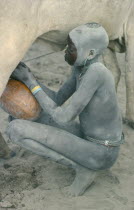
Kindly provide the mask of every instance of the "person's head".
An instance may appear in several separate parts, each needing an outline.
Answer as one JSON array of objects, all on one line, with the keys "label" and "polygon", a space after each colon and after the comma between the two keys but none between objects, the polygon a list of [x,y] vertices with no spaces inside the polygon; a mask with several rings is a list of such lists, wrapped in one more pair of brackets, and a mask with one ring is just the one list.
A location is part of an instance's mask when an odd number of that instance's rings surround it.
[{"label": "person's head", "polygon": [[91,60],[95,58],[99,55],[107,48],[109,41],[109,39],[107,33],[103,27],[100,24],[96,23],[87,23],[87,24],[79,26],[71,31],[68,36],[68,46],[65,52],[65,59],[70,65],[81,66],[85,65],[88,60]]}]

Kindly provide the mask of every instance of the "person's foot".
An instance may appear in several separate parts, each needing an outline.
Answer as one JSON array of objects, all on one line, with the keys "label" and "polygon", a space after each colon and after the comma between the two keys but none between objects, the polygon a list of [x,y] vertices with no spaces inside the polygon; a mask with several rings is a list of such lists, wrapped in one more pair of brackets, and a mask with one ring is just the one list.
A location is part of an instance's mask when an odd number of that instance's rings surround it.
[{"label": "person's foot", "polygon": [[73,196],[79,196],[83,194],[84,194],[84,193],[88,187],[92,184],[96,176],[96,172],[80,166],[78,166],[78,168],[76,170],[76,176],[71,186],[66,187],[66,189],[65,190],[68,195]]}]

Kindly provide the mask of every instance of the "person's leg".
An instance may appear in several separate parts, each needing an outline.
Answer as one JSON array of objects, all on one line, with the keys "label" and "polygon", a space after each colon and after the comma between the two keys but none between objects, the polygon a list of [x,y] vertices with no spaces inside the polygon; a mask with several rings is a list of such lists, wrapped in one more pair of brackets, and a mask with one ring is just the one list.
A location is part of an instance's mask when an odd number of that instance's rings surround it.
[{"label": "person's leg", "polygon": [[[43,156],[61,164],[65,165],[76,170],[76,175],[74,181],[71,186],[67,187],[66,189],[68,194],[75,196],[82,195],[85,191],[92,183],[94,180],[96,176],[96,172],[88,169],[80,165],[73,161],[58,153],[51,149],[50,149],[37,141],[30,139],[25,139],[27,138],[21,139],[19,142],[19,137],[22,137],[22,133],[25,135],[26,135],[26,133],[24,134],[23,131],[24,130],[21,125],[19,128],[20,132],[21,130],[20,134],[18,131],[16,138],[15,139],[14,135],[12,136],[8,128],[8,132],[9,134],[11,139],[24,148],[29,150],[39,155]],[[16,139],[19,134],[18,141]],[[25,124],[25,121],[21,121],[24,122]],[[29,131],[29,128],[28,129]]]},{"label": "person's leg", "polygon": [[[17,143],[21,142],[22,145],[24,139],[29,139],[41,144],[60,154],[81,165],[84,167],[94,170],[97,170],[110,167],[114,161],[117,157],[118,151],[119,149],[116,147],[108,147],[98,144],[93,143],[89,141],[83,139],[64,130],[50,126],[24,120],[13,120],[9,125],[7,131],[9,135],[10,138]],[[113,162],[110,162],[110,158],[111,160]],[[110,157],[109,155],[110,152]]]},{"label": "person's leg", "polygon": [[[98,145],[85,140],[74,135],[61,129],[50,126],[28,121],[22,120],[13,120],[9,125],[7,132],[11,140],[23,147],[32,151],[37,154],[41,155],[56,161],[56,162],[75,168],[76,172],[76,177],[71,187],[71,194],[76,195],[81,195],[85,190],[93,181],[95,177],[96,172],[92,170],[103,169],[110,167],[116,160],[118,151],[111,150],[107,152],[109,149],[104,146]],[[107,154],[112,153],[109,155]]]},{"label": "person's leg", "polygon": [[24,148],[30,150],[35,153],[39,155],[43,156],[48,159],[52,160],[60,164],[62,164],[70,168],[72,168],[76,171],[76,175],[74,180],[70,187],[69,188],[67,187],[66,189],[68,194],[75,196],[82,195],[85,191],[92,183],[94,180],[96,176],[96,172],[88,169],[78,164],[71,160],[56,152],[37,142],[33,140],[29,139],[23,139],[23,141],[19,141],[18,144]]}]

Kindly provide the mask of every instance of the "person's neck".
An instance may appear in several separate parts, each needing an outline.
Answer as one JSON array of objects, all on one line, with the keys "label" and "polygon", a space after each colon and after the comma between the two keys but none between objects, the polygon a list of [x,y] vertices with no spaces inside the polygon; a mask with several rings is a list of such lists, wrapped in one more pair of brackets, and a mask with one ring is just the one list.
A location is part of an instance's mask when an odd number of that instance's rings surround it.
[{"label": "person's neck", "polygon": [[97,55],[94,59],[88,60],[87,61],[85,66],[88,66],[94,63],[98,62],[99,55]]},{"label": "person's neck", "polygon": [[98,62],[99,55],[97,55],[94,59],[88,60],[86,61],[85,65],[78,66],[77,68],[81,69],[82,70],[86,69],[92,64]]}]

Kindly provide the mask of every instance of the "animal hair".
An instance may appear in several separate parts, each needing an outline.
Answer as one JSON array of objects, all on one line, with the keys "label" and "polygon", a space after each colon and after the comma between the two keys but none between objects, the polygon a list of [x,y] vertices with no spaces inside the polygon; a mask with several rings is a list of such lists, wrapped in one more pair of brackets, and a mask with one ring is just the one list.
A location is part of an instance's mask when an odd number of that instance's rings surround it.
[{"label": "animal hair", "polygon": [[85,24],[87,27],[92,28],[98,28],[102,26],[98,23],[94,22]]}]

